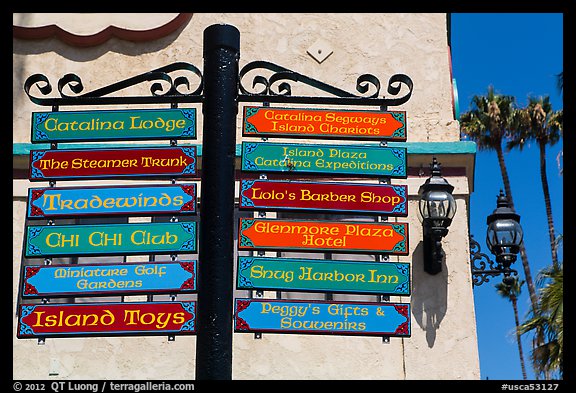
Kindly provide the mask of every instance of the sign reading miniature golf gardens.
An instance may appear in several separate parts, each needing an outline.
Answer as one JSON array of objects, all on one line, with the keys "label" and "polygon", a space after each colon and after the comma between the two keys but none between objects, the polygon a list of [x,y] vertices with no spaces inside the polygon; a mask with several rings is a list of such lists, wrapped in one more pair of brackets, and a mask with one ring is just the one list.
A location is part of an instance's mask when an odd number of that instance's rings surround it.
[{"label": "sign reading miniature golf gardens", "polygon": [[118,224],[84,225],[60,225],[28,226],[26,231],[25,252],[25,257],[85,255],[157,254],[166,253],[196,253],[196,222],[176,222],[174,223],[140,223]]},{"label": "sign reading miniature golf gardens", "polygon": [[279,108],[246,106],[244,109],[243,136],[278,137],[329,138],[364,140],[383,140],[406,141],[406,119],[405,112],[347,111],[339,111],[323,109]]},{"label": "sign reading miniature golf gardens", "polygon": [[197,264],[195,260],[189,261],[140,263],[100,264],[51,265],[24,266],[22,290],[22,297],[27,298],[69,296],[78,295],[83,296],[110,295],[119,294],[129,295],[147,293],[168,293],[191,292],[196,291]]},{"label": "sign reading miniature golf gardens", "polygon": [[367,214],[377,214],[397,216],[407,216],[407,185],[374,184],[311,182],[261,180],[242,180],[240,194],[240,208],[255,210],[261,209],[288,210],[302,210],[348,212],[357,212]]},{"label": "sign reading miniature golf gardens", "polygon": [[196,214],[196,183],[188,184],[151,185],[135,186],[117,186],[69,187],[57,187],[29,189],[27,215],[29,219],[41,218],[119,215],[147,215],[170,214]]},{"label": "sign reading miniature golf gardens", "polygon": [[196,301],[172,301],[170,302],[133,302],[111,303],[61,304],[48,304],[20,305],[19,316],[17,338],[79,336],[170,335],[190,335],[195,334]]},{"label": "sign reading miniature golf gardens", "polygon": [[331,292],[406,295],[410,293],[409,263],[377,263],[350,261],[257,257],[238,257],[237,289],[249,289],[295,291]]},{"label": "sign reading miniature golf gardens", "polygon": [[32,143],[47,142],[100,141],[117,140],[196,139],[196,109],[191,107],[186,109],[167,109],[92,111],[58,112],[32,112],[32,134],[31,139]]},{"label": "sign reading miniature golf gardens", "polygon": [[295,300],[291,301],[282,300],[242,299],[236,299],[235,306],[235,332],[301,333],[306,334],[362,335],[382,335],[407,337],[411,336],[410,327],[410,304],[398,303],[331,302]]},{"label": "sign reading miniature golf gardens", "polygon": [[239,250],[304,250],[315,252],[333,251],[338,252],[356,252],[387,253],[395,255],[408,255],[408,224],[383,222],[373,223],[366,222],[285,220],[240,218],[239,233]]},{"label": "sign reading miniature golf gardens", "polygon": [[194,177],[196,173],[196,150],[194,146],[184,147],[126,148],[108,149],[81,149],[59,150],[38,150],[30,152],[30,172],[29,179],[33,181],[67,179],[100,179],[124,177]]},{"label": "sign reading miniature golf gardens", "polygon": [[242,170],[252,172],[283,172],[354,175],[399,178],[406,178],[407,174],[406,161],[406,148],[397,148],[378,146],[343,145],[307,144],[281,144],[266,142],[242,142]]}]

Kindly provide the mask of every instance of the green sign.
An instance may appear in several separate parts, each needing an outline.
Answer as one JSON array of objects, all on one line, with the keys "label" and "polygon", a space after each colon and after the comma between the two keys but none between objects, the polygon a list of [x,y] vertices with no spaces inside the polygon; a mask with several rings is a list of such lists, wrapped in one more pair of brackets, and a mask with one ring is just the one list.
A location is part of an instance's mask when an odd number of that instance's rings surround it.
[{"label": "green sign", "polygon": [[255,289],[293,291],[332,292],[404,295],[410,295],[410,269],[408,263],[372,262],[278,258],[254,257],[238,257],[238,264],[237,285],[238,289]]},{"label": "green sign", "polygon": [[129,110],[57,112],[32,112],[32,134],[31,139],[32,143],[84,141],[137,140],[196,139],[196,108],[187,108],[185,109],[151,109]]},{"label": "green sign", "polygon": [[282,172],[353,175],[401,178],[406,178],[407,174],[406,155],[407,148],[395,148],[379,146],[342,145],[308,144],[281,144],[265,142],[242,142],[242,170],[253,172]]},{"label": "green sign", "polygon": [[177,222],[175,223],[141,223],[90,225],[62,225],[28,226],[25,247],[25,257],[85,255],[105,255],[183,253],[196,253],[196,222]]}]

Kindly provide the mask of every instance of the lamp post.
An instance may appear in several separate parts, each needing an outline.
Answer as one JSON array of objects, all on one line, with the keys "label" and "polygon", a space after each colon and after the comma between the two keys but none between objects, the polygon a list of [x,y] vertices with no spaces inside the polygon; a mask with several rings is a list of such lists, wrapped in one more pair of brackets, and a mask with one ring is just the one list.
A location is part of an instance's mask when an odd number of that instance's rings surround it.
[{"label": "lamp post", "polygon": [[433,157],[433,161],[430,165],[431,171],[431,175],[419,189],[419,211],[423,226],[423,238],[424,270],[430,274],[438,274],[442,269],[442,261],[445,255],[441,242],[442,237],[446,236],[448,232],[448,228],[451,223],[456,211],[456,202],[452,194],[454,187],[447,182],[441,175],[441,166],[437,161],[436,157]]},{"label": "lamp post", "polygon": [[[510,206],[508,199],[501,189],[500,193],[497,197],[497,207],[492,214],[487,217],[487,224],[486,243],[489,249],[496,259],[496,263],[490,260],[485,254],[481,253],[479,245],[475,240],[471,239],[471,268],[473,279],[473,285],[478,286],[487,281],[492,277],[500,275],[504,275],[502,282],[507,285],[511,285],[515,279],[511,275],[518,275],[517,270],[511,269],[511,265],[516,261],[520,245],[523,239],[523,232],[520,222],[520,217]],[[478,260],[480,265],[475,265]]]}]

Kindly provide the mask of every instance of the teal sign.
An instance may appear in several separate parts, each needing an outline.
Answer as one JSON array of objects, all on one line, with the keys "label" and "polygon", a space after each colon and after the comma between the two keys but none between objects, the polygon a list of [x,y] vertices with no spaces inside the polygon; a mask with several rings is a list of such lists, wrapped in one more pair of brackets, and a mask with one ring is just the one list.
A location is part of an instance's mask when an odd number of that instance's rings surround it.
[{"label": "teal sign", "polygon": [[90,141],[136,140],[196,139],[196,108],[187,108],[185,109],[152,109],[97,111],[51,112],[32,112],[32,134],[31,139],[32,143],[55,142]]},{"label": "teal sign", "polygon": [[90,296],[101,295],[105,296],[121,294],[128,295],[147,293],[169,293],[192,292],[196,290],[197,265],[196,261],[125,263],[117,264],[91,264],[24,266],[22,296],[26,298],[72,296]]},{"label": "teal sign", "polygon": [[236,299],[235,306],[235,332],[242,332],[299,333],[305,334],[359,335],[372,336],[393,336],[410,337],[410,304],[400,303],[337,302],[272,300],[254,299]]},{"label": "teal sign", "polygon": [[410,271],[408,263],[375,263],[352,261],[252,257],[238,257],[237,289],[255,289],[293,291],[331,292],[406,295],[410,295]]},{"label": "teal sign", "polygon": [[107,186],[81,187],[60,187],[38,188],[29,189],[28,199],[27,218],[36,219],[88,216],[133,215],[182,214],[196,214],[196,186],[193,182],[189,184],[150,185],[142,186]]},{"label": "teal sign", "polygon": [[265,142],[242,142],[242,170],[253,172],[283,172],[371,176],[399,178],[406,178],[407,174],[407,149],[376,146],[308,144],[281,144]]},{"label": "teal sign", "polygon": [[57,225],[31,226],[27,227],[25,247],[25,257],[88,255],[158,254],[171,253],[196,253],[196,222],[177,222],[175,223],[140,223],[118,224],[88,225]]}]

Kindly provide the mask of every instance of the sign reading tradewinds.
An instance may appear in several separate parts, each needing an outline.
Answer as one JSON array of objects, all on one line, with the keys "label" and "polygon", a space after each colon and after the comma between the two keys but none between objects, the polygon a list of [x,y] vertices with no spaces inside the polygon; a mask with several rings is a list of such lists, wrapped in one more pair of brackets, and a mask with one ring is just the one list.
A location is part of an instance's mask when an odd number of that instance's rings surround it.
[{"label": "sign reading tradewinds", "polygon": [[236,299],[235,306],[235,332],[295,333],[304,334],[359,335],[370,336],[392,336],[407,337],[411,336],[410,327],[410,304],[400,303],[331,302],[309,301],[263,300],[259,299]]},{"label": "sign reading tradewinds", "polygon": [[329,292],[405,295],[410,295],[410,275],[408,263],[375,263],[352,261],[303,259],[254,257],[238,257],[237,289],[249,289],[295,291]]},{"label": "sign reading tradewinds", "polygon": [[340,252],[355,252],[386,253],[396,255],[408,255],[408,224],[383,222],[376,223],[362,222],[349,222],[285,220],[240,218],[239,233],[239,250],[304,250],[312,252],[323,252],[327,251]]},{"label": "sign reading tradewinds", "polygon": [[196,150],[194,146],[184,147],[126,148],[106,149],[81,149],[59,150],[36,150],[30,152],[30,172],[29,179],[33,181],[67,179],[100,179],[124,177],[136,178],[141,177],[194,177],[196,173]]},{"label": "sign reading tradewinds", "polygon": [[196,139],[196,109],[191,107],[186,109],[155,109],[65,112],[32,112],[32,132],[31,139],[32,143],[51,142],[129,140],[182,139]]},{"label": "sign reading tradewinds", "polygon": [[158,335],[195,335],[196,301],[171,301],[169,302],[146,302],[98,303],[72,304],[44,304],[20,305],[17,335],[20,339],[25,338],[99,336]]},{"label": "sign reading tradewinds", "polygon": [[326,109],[313,109],[258,107],[244,106],[243,136],[274,137],[332,138],[349,139],[406,141],[406,113],[402,111],[398,112],[354,111],[338,111]]},{"label": "sign reading tradewinds", "polygon": [[185,184],[156,185],[142,186],[99,186],[76,188],[71,187],[43,188],[29,189],[28,197],[27,218],[32,219],[39,219],[59,217],[99,216],[116,215],[146,215],[169,214],[196,214],[196,184]]},{"label": "sign reading tradewinds", "polygon": [[281,210],[303,210],[345,212],[350,212],[396,216],[407,216],[407,185],[371,184],[312,182],[257,180],[242,180],[240,194],[240,208],[254,210],[268,209]]},{"label": "sign reading tradewinds", "polygon": [[78,295],[90,296],[123,294],[130,295],[146,293],[168,293],[191,292],[196,291],[197,265],[195,260],[189,261],[142,263],[101,264],[50,265],[24,266],[22,290],[22,296],[26,298],[73,296]]},{"label": "sign reading tradewinds", "polygon": [[133,254],[196,253],[196,222],[176,222],[174,223],[140,223],[89,225],[61,225],[31,226],[27,227],[25,246],[25,257],[85,255],[114,255]]},{"label": "sign reading tradewinds", "polygon": [[368,146],[352,145],[344,146],[319,144],[315,145],[307,144],[279,144],[267,142],[242,142],[242,170],[252,172],[290,172],[301,173],[355,175],[400,178],[407,178],[406,154],[407,149],[378,146]]}]

